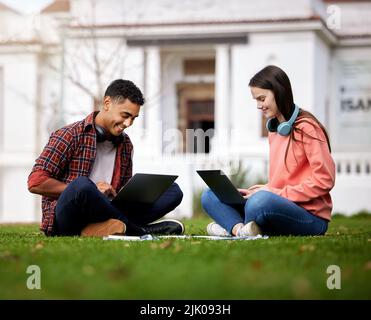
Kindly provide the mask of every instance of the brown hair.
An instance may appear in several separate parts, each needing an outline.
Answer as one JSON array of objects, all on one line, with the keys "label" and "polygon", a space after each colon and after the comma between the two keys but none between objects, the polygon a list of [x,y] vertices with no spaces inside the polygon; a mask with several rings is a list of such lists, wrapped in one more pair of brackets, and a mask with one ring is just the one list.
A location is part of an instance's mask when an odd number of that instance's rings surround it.
[{"label": "brown hair", "polygon": [[[249,87],[257,87],[263,89],[267,89],[273,92],[278,109],[286,120],[290,119],[294,111],[294,103],[292,90],[290,81],[287,75],[283,70],[276,66],[270,65],[261,70],[252,77],[249,83]],[[290,135],[290,139],[285,154],[285,165],[289,147],[292,140],[298,141],[295,137],[294,132],[296,132],[314,139],[324,142],[326,142],[306,133],[298,127],[298,124],[305,122],[310,123],[309,119],[314,120],[322,130],[326,138],[326,141],[331,153],[331,149],[329,137],[325,128],[313,114],[305,110],[300,109],[298,116],[294,123]],[[272,119],[272,124],[278,126],[279,124],[277,119]]]}]

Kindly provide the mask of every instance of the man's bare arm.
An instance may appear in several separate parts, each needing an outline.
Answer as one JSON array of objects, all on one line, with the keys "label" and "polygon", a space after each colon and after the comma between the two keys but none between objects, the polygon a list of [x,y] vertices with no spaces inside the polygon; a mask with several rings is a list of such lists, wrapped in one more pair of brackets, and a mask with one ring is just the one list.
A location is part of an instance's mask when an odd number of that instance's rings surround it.
[{"label": "man's bare arm", "polygon": [[51,197],[56,199],[59,198],[60,194],[64,191],[67,186],[68,185],[64,183],[52,178],[48,178],[43,182],[36,186],[29,188],[29,192],[37,194],[44,196]]}]

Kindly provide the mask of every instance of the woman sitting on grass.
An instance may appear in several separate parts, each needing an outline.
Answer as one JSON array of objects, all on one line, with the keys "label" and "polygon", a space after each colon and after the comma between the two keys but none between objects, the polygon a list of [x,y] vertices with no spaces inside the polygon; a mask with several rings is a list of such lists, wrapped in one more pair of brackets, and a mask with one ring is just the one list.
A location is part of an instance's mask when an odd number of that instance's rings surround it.
[{"label": "woman sitting on grass", "polygon": [[284,71],[275,66],[267,66],[250,79],[249,86],[253,97],[257,102],[257,106],[268,120],[267,124],[270,153],[269,182],[265,185],[256,185],[246,189],[238,189],[247,200],[244,206],[231,206],[221,202],[210,189],[203,193],[201,200],[203,208],[214,221],[207,226],[208,235],[228,236],[253,236],[259,234],[284,235],[322,235],[326,232],[331,218],[332,202],[329,192],[333,188],[335,179],[335,165],[330,153],[331,149],[328,134],[323,126],[314,115],[298,107],[294,103],[290,80]]}]

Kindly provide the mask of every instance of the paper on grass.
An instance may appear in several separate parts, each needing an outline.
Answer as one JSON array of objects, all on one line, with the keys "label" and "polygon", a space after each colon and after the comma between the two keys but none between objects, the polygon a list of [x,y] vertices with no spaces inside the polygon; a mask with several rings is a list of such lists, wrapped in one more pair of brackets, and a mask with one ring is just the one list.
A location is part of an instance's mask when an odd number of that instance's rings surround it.
[{"label": "paper on grass", "polygon": [[244,240],[242,241],[251,240],[264,239],[268,239],[268,236],[261,236],[263,235],[241,237],[223,236],[214,236],[192,235],[176,235],[158,236],[154,236],[147,234],[148,235],[138,236],[113,235],[103,237],[103,240],[112,240],[135,241],[157,240],[166,239],[195,239],[218,240]]}]

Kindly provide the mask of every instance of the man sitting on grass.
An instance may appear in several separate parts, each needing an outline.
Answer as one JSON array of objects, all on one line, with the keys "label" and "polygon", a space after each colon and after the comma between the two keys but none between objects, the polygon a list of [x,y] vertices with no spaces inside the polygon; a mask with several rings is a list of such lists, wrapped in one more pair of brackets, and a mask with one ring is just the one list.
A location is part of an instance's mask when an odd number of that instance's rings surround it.
[{"label": "man sitting on grass", "polygon": [[140,108],[144,103],[144,98],[139,88],[131,81],[119,79],[112,82],[106,90],[101,110],[90,114],[84,119],[64,127],[52,133],[47,144],[38,158],[28,179],[28,188],[30,192],[42,195],[42,218],[41,229],[47,236],[70,236],[74,235],[91,236],[104,236],[117,233],[129,235],[158,234],[181,234],[185,231],[183,224],[179,221],[167,219],[158,222],[154,222],[176,208],[181,202],[183,194],[178,185],[174,183],[156,202],[150,205],[139,204],[131,204],[119,209],[110,202],[109,197],[115,196],[117,191],[132,177],[132,157],[133,145],[124,130],[131,125],[139,114]]}]

